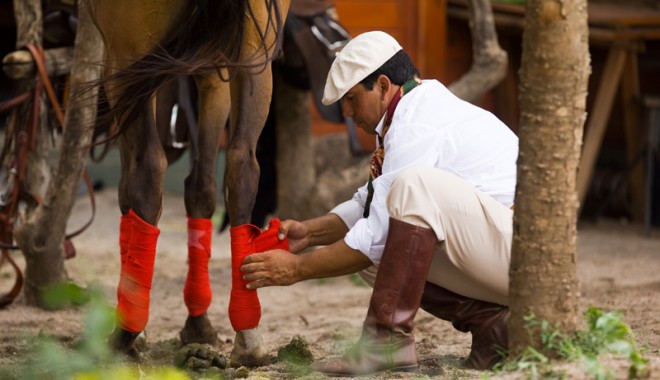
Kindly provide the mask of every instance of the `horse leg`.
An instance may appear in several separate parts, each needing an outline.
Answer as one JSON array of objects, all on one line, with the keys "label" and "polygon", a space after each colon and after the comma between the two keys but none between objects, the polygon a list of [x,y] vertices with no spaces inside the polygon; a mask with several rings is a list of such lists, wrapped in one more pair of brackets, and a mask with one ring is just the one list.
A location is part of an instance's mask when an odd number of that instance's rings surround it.
[{"label": "horse leg", "polygon": [[[232,290],[229,307],[229,317],[236,334],[234,345],[230,358],[232,362],[244,365],[263,365],[267,360],[265,347],[258,331],[261,310],[256,291],[245,289],[245,282],[239,269],[244,257],[254,252],[254,242],[261,230],[250,223],[252,210],[255,202],[259,176],[259,165],[256,158],[256,146],[267,117],[272,94],[272,78],[271,65],[268,63],[261,67],[241,70],[231,83],[232,117],[232,131],[227,153],[227,168],[225,176],[225,198],[231,226],[230,232],[232,255]],[[265,26],[276,17],[258,0],[249,0],[254,19],[247,17],[245,26],[242,58],[248,61],[254,58],[260,59],[274,54],[275,28]],[[289,0],[278,0],[280,13],[285,19],[289,4]],[[268,47],[268,51],[263,51],[264,46]]]},{"label": "horse leg", "polygon": [[261,310],[256,290],[246,290],[239,267],[246,256],[254,252],[254,240],[261,230],[257,227],[251,224],[251,213],[255,201],[260,170],[256,157],[256,145],[267,116],[270,100],[271,83],[270,68],[265,73],[249,78],[242,74],[231,83],[232,97],[232,124],[231,139],[226,153],[225,200],[231,226],[230,230],[232,263],[232,288],[229,306],[229,317],[236,334],[230,358],[231,362],[249,366],[258,366],[266,363],[266,350],[258,328]]},{"label": "horse leg", "polygon": [[[121,213],[120,232],[121,272],[118,289],[117,327],[109,339],[110,345],[119,351],[137,356],[134,343],[138,335],[147,326],[150,291],[157,238],[160,233],[156,225],[161,213],[162,186],[166,165],[166,158],[158,138],[154,117],[153,106],[149,100],[135,105],[141,114],[136,121],[119,120],[124,132],[119,138],[121,165],[121,174],[118,192]],[[106,59],[106,79],[119,72],[154,49],[160,42],[171,36],[187,15],[192,5],[185,0],[159,0],[140,2],[125,0],[108,1],[96,0],[85,0],[91,15],[104,40]],[[116,109],[125,105],[117,102],[126,84],[135,82],[130,77],[125,82],[117,80],[103,82],[110,105]]]},{"label": "horse leg", "polygon": [[188,263],[189,267],[184,292],[184,300],[189,312],[185,325],[180,334],[181,344],[200,343],[218,344],[217,333],[213,328],[207,314],[212,297],[208,271],[208,262],[211,255],[212,217],[216,204],[216,166],[219,143],[230,110],[229,83],[222,81],[216,73],[195,77],[200,101],[199,107],[200,112],[197,150],[191,150],[192,165],[191,171],[185,182],[185,205],[188,217]]},{"label": "horse leg", "polygon": [[163,183],[167,162],[163,149],[159,142],[151,103],[145,105],[140,120],[130,125],[119,141],[121,164],[121,174],[118,191],[119,204],[122,215],[120,226],[120,248],[122,255],[120,282],[118,288],[117,325],[109,339],[110,346],[137,359],[138,353],[134,342],[146,326],[148,321],[151,285],[159,230],[156,226],[162,210],[162,201]]}]

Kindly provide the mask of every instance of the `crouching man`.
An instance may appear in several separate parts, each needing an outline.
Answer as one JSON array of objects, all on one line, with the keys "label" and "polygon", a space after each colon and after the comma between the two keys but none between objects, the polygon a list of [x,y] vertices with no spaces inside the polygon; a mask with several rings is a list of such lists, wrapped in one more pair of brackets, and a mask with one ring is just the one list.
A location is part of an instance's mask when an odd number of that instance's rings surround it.
[{"label": "crouching man", "polygon": [[[337,206],[326,215],[304,221],[284,221],[279,229],[280,238],[288,237],[292,255],[276,250],[250,255],[243,262],[241,269],[250,289],[276,285],[288,285],[307,279],[337,276],[358,272],[374,288],[359,342],[340,358],[315,364],[316,369],[330,375],[362,375],[388,370],[410,370],[416,368],[417,360],[413,335],[413,320],[420,307],[438,318],[451,322],[456,329],[473,334],[467,365],[477,369],[489,369],[500,360],[499,349],[507,349],[508,283],[518,140],[508,127],[490,113],[456,97],[436,80],[420,80],[418,70],[395,39],[383,32],[367,32],[351,40],[336,58],[329,72],[324,92],[324,104],[340,101],[345,115],[353,118],[355,124],[378,139],[378,147],[371,161],[369,181],[355,192],[353,198]],[[312,246],[322,247],[303,253],[299,253]]]}]

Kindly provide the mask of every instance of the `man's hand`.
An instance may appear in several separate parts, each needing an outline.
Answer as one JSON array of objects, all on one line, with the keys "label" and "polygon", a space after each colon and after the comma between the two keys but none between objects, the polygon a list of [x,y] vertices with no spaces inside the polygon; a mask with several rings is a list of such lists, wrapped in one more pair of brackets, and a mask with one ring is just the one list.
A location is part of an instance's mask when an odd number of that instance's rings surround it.
[{"label": "man's hand", "polygon": [[335,277],[360,271],[372,265],[371,260],[359,251],[349,248],[342,239],[333,244],[300,254],[293,254],[285,250],[273,250],[253,254],[245,258],[240,269],[247,284],[247,289],[254,289],[266,286],[283,285],[290,285],[307,279]]},{"label": "man's hand", "polygon": [[[243,274],[243,279],[248,282],[246,286],[249,290],[267,286],[281,286],[293,284],[302,280],[299,273],[299,269],[300,257],[285,250],[273,250],[264,252],[252,254],[245,258],[240,269]],[[291,245],[291,236],[289,241]]]},{"label": "man's hand", "polygon": [[307,227],[304,223],[293,220],[284,220],[281,224],[278,230],[278,239],[283,240],[286,236],[289,240],[289,248],[291,252],[298,253],[309,246],[309,232]]}]

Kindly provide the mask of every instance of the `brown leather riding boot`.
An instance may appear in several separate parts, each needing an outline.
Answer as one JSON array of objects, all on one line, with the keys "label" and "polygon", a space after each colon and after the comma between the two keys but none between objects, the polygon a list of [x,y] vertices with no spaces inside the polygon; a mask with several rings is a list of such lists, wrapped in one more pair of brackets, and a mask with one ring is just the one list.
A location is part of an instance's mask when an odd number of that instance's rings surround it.
[{"label": "brown leather riding boot", "polygon": [[422,309],[439,318],[451,322],[457,330],[472,333],[472,341],[471,350],[466,362],[468,366],[479,370],[490,369],[503,358],[499,351],[508,349],[508,321],[510,313],[508,307],[488,302],[473,299],[459,295],[427,281],[421,301]]},{"label": "brown leather riding boot", "polygon": [[431,261],[437,240],[435,234],[432,230],[416,226],[390,218],[390,226],[386,243],[375,282],[366,319],[363,326],[362,334],[358,342],[338,360],[316,364],[314,368],[331,376],[341,376],[364,375],[387,370],[413,370],[418,366],[413,335],[413,320],[418,310]]}]

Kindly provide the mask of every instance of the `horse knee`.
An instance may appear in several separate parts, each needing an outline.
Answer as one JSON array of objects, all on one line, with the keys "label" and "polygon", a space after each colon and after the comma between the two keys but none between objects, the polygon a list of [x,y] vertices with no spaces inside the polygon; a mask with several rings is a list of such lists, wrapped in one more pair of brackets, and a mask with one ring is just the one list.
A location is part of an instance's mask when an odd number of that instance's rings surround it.
[{"label": "horse knee", "polygon": [[120,205],[122,212],[126,212],[130,209],[133,209],[143,218],[154,225],[157,221],[160,214],[162,203],[163,184],[167,165],[167,159],[162,149],[157,149],[150,147],[146,147],[139,153],[134,153],[133,159],[134,161],[123,174],[123,177],[120,182]]},{"label": "horse knee", "polygon": [[241,176],[245,175],[252,176],[258,176],[259,168],[256,157],[256,150],[245,145],[239,145],[237,146],[231,146],[227,149],[226,154],[227,169],[229,172],[240,173]]},{"label": "horse knee", "polygon": [[136,167],[136,177],[138,177],[138,181],[147,183],[151,186],[157,188],[162,187],[166,171],[168,166],[167,162],[167,158],[164,150],[159,147],[151,146],[153,147],[146,147],[143,154],[139,155]]},{"label": "horse knee", "polygon": [[216,194],[217,188],[214,176],[200,180],[191,175],[185,179],[184,184],[185,187],[184,198],[187,214],[192,217],[204,218],[211,217],[216,208]]},{"label": "horse knee", "polygon": [[247,142],[242,142],[240,141],[236,142],[232,141],[232,143],[227,147],[226,155],[227,161],[237,162],[240,161],[246,161],[251,158],[256,158],[256,149],[251,148]]}]

